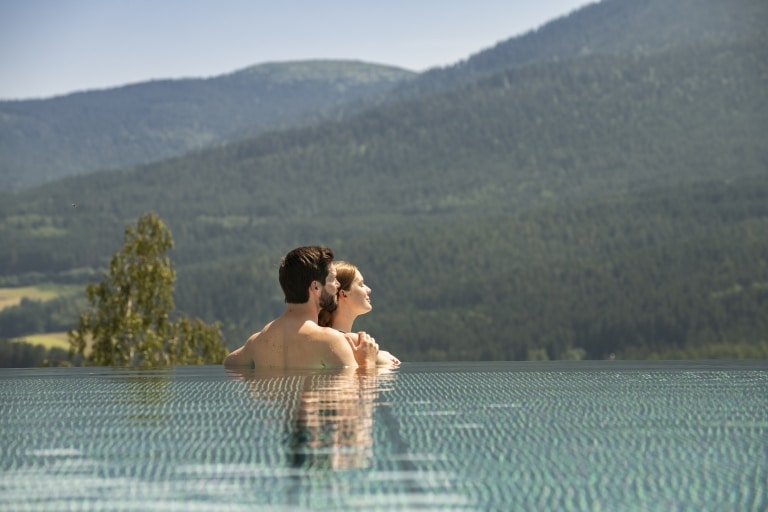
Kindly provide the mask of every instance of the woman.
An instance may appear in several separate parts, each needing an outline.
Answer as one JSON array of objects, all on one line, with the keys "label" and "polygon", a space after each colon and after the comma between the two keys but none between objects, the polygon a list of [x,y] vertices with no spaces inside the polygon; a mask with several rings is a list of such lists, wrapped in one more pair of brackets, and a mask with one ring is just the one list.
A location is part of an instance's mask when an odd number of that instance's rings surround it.
[{"label": "woman", "polygon": [[[362,275],[355,265],[344,261],[337,261],[333,264],[337,274],[337,279],[340,284],[336,304],[320,311],[318,321],[319,325],[336,329],[346,334],[352,332],[354,320],[359,316],[372,310],[370,295],[372,291],[365,283]],[[377,365],[399,365],[400,361],[387,351],[380,350],[378,354]]]}]

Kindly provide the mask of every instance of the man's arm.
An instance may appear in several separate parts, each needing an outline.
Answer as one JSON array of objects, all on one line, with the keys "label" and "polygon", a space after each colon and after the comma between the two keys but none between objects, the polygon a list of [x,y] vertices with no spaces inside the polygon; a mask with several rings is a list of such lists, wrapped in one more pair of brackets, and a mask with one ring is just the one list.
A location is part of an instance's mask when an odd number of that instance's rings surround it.
[{"label": "man's arm", "polygon": [[243,346],[237,349],[236,349],[227,355],[224,361],[224,366],[228,368],[241,367],[250,366],[250,361],[248,361],[245,352],[245,346]]},{"label": "man's arm", "polygon": [[260,333],[259,332],[252,335],[243,346],[235,350],[228,354],[224,361],[224,366],[229,368],[240,367],[253,367],[254,362],[248,353],[247,347],[251,342],[257,338]]},{"label": "man's arm", "polygon": [[322,327],[323,335],[320,339],[327,345],[323,350],[324,355],[320,357],[323,367],[375,368],[378,351],[378,346],[368,334],[361,332],[356,334],[350,333],[343,334],[333,329]]}]

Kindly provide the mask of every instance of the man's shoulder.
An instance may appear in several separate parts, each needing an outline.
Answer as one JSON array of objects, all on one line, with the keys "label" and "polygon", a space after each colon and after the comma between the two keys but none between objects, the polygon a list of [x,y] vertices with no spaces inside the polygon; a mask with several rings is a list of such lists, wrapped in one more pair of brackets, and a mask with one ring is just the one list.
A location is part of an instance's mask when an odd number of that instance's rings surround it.
[{"label": "man's shoulder", "polygon": [[304,338],[310,342],[304,345],[307,349],[307,354],[312,354],[312,357],[316,357],[319,364],[324,367],[338,367],[351,366],[355,365],[355,360],[349,343],[342,333],[334,329],[327,327],[322,327],[316,324],[313,326],[305,326],[308,328],[304,332]]},{"label": "man's shoulder", "polygon": [[264,339],[268,338],[271,334],[273,324],[275,324],[275,319],[267,324],[259,331],[254,333],[250,336],[246,342],[246,344],[250,344],[254,343],[260,339]]},{"label": "man's shoulder", "polygon": [[343,333],[333,328],[321,326],[314,322],[306,322],[302,327],[302,332],[316,339],[331,341],[342,341],[345,339]]}]

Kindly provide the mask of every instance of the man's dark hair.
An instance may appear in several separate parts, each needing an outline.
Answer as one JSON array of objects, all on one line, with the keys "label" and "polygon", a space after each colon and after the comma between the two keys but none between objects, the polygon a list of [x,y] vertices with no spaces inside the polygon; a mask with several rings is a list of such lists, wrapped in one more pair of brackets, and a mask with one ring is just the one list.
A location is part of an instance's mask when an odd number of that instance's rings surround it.
[{"label": "man's dark hair", "polygon": [[309,300],[309,287],[313,281],[319,281],[323,287],[335,254],[330,248],[318,246],[308,246],[297,248],[289,252],[282,258],[279,270],[279,281],[285,296],[285,303],[304,304]]}]

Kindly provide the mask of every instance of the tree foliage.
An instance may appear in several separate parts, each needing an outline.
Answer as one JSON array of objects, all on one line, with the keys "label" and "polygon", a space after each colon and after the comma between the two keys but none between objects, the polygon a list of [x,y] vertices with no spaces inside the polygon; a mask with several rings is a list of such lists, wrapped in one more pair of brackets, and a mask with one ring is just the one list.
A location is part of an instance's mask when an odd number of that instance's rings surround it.
[{"label": "tree foliage", "polygon": [[88,363],[98,365],[125,366],[160,366],[182,364],[219,363],[226,354],[218,324],[208,325],[198,319],[181,318],[175,321],[171,316],[174,309],[173,289],[175,272],[166,253],[173,247],[171,232],[155,213],[147,213],[139,218],[135,226],[126,227],[123,248],[112,257],[108,274],[100,283],[87,285],[86,295],[91,308],[81,313],[77,327],[69,332],[71,352],[85,357]]},{"label": "tree foliage", "polygon": [[65,366],[70,365],[68,354],[66,350],[58,347],[47,348],[41,344],[35,344],[24,341],[16,341],[0,339],[0,368],[6,368],[11,367],[15,368],[28,367],[51,366]]},{"label": "tree foliage", "polygon": [[[104,268],[126,222],[151,209],[174,226],[178,283],[174,297],[180,308],[210,322],[220,321],[229,347],[236,347],[284,307],[276,276],[279,257],[294,246],[316,243],[331,245],[338,256],[358,264],[373,288],[375,311],[357,321],[393,352],[406,360],[646,357],[686,354],[753,355],[761,353],[768,327],[768,182],[765,136],[768,131],[768,40],[750,27],[764,24],[768,3],[742,0],[733,5],[711,0],[616,0],[594,4],[581,14],[486,54],[450,71],[469,75],[437,92],[409,95],[346,119],[272,133],[141,168],[78,177],[2,196],[0,211],[0,269],[5,280],[71,279],[74,274]],[[0,318],[21,329],[39,325],[29,304]],[[556,40],[558,33],[602,51],[585,51]],[[646,48],[648,29],[659,43]],[[522,60],[510,57],[508,49],[521,53]]]}]

